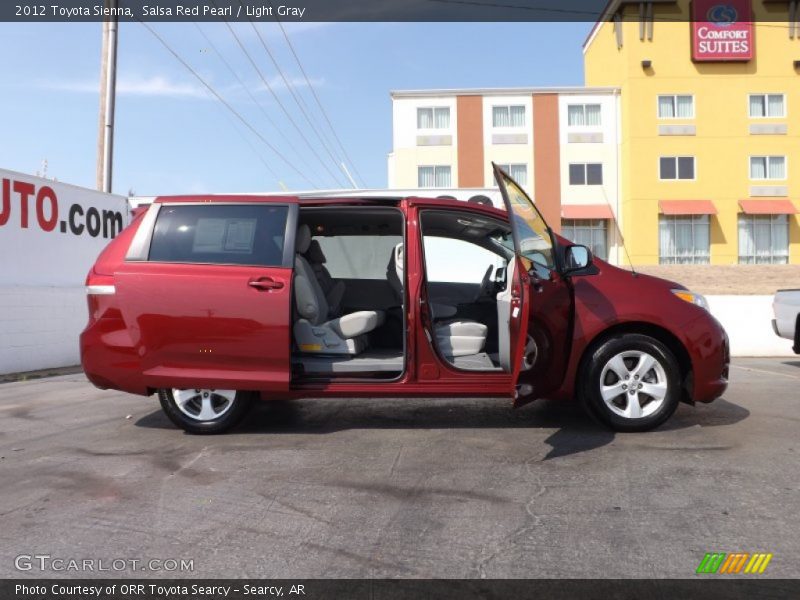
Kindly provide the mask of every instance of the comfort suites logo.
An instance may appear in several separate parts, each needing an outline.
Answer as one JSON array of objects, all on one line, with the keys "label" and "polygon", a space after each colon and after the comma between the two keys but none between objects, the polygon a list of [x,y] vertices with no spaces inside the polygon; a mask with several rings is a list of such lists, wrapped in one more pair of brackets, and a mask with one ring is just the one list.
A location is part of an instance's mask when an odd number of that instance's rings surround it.
[{"label": "comfort suites logo", "polygon": [[692,59],[697,62],[713,62],[750,61],[754,56],[754,35],[751,0],[728,0],[724,2],[717,0],[692,0]]},{"label": "comfort suites logo", "polygon": [[707,13],[707,20],[715,25],[719,27],[726,27],[731,25],[737,21],[738,13],[734,6],[722,4],[718,4],[710,8]]}]

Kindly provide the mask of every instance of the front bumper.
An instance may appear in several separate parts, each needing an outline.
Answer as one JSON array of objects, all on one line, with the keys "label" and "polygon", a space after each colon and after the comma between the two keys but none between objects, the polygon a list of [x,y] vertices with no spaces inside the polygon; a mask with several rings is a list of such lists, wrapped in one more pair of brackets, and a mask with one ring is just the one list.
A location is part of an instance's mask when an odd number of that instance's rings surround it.
[{"label": "front bumper", "polygon": [[719,322],[709,314],[691,322],[685,329],[685,344],[692,363],[692,379],[689,391],[692,401],[696,402],[709,403],[720,397],[726,391],[728,384],[730,361],[730,348],[728,336]]}]

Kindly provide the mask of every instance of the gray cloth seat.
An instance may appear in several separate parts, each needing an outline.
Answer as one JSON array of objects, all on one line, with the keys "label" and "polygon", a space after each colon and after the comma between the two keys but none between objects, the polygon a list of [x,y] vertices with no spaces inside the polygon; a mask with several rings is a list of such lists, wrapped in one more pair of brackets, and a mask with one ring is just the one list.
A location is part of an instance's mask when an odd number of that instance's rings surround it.
[{"label": "gray cloth seat", "polygon": [[298,317],[293,326],[293,332],[296,345],[301,352],[328,354],[359,354],[369,345],[366,335],[384,322],[385,317],[383,311],[358,311],[344,315],[332,314],[327,299],[314,270],[305,255],[311,244],[311,233],[308,225],[303,225],[298,229],[295,246],[296,252],[295,262],[294,291],[295,306]]},{"label": "gray cloth seat", "polygon": [[345,285],[343,282],[334,280],[325,266],[326,258],[318,241],[312,239],[308,248],[304,254],[316,276],[317,280],[325,295],[329,310],[329,316],[334,317],[341,314],[341,306],[345,291]]},{"label": "gray cloth seat", "polygon": [[478,354],[484,349],[489,327],[476,321],[464,319],[453,320],[435,323],[435,332],[437,344],[441,353],[449,357],[457,357]]},{"label": "gray cloth seat", "polygon": [[[433,319],[437,346],[440,352],[447,357],[467,356],[477,354],[484,349],[489,327],[474,320],[462,319],[455,319],[444,321],[438,319],[453,317],[457,312],[457,307],[450,305],[431,302],[430,307]],[[403,248],[402,242],[394,248],[387,266],[387,279],[396,296],[402,304],[403,298],[404,265]]]}]

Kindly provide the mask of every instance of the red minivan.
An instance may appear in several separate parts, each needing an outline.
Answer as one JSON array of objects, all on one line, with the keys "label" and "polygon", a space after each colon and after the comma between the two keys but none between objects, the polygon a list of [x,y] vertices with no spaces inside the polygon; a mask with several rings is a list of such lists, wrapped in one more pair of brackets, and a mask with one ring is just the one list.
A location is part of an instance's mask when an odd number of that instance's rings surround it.
[{"label": "red minivan", "polygon": [[306,198],[262,196],[187,196],[158,198],[103,250],[87,279],[89,322],[81,337],[82,365],[93,385],[143,395],[158,394],[164,412],[179,427],[196,434],[226,431],[243,418],[251,401],[308,397],[509,396],[517,407],[538,398],[580,399],[595,419],[618,431],[646,431],[670,418],[679,402],[711,402],[726,390],[729,363],[728,338],[701,297],[674,283],[620,269],[592,257],[590,251],[553,233],[523,189],[495,165],[494,169],[506,209],[449,199],[403,198]]}]

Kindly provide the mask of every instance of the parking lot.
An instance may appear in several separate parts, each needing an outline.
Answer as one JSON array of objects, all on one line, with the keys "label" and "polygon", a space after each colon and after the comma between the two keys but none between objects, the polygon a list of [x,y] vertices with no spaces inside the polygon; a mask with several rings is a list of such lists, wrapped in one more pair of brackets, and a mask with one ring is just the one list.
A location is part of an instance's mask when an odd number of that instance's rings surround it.
[{"label": "parking lot", "polygon": [[[182,434],[164,418],[156,400],[94,389],[80,374],[0,384],[0,577],[43,576],[39,570],[17,571],[13,560],[20,554],[43,554],[70,559],[193,559],[197,577],[448,577],[461,578],[596,577],[691,577],[706,552],[769,552],[775,554],[764,577],[799,577],[800,544],[800,359],[738,359],[731,368],[731,385],[723,400],[693,408],[684,404],[664,427],[647,434],[614,434],[593,424],[576,405],[542,402],[514,411],[507,400],[466,399],[314,400],[259,405],[244,425],[226,436],[202,437]],[[162,572],[122,572],[129,576],[165,576]],[[98,574],[45,572],[48,576]]]}]

